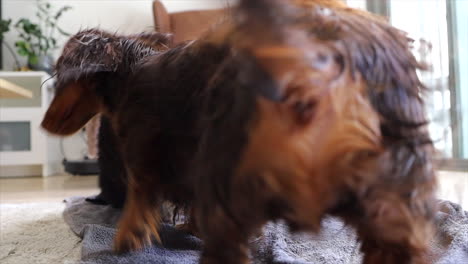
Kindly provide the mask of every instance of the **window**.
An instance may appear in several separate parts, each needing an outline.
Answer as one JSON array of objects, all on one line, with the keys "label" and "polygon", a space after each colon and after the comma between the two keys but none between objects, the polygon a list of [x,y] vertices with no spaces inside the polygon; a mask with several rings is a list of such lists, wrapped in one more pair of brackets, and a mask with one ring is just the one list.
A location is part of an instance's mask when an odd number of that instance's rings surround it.
[{"label": "window", "polygon": [[462,0],[447,0],[449,49],[450,53],[449,60],[450,72],[449,85],[453,94],[451,102],[455,106],[451,108],[451,116],[454,142],[458,142],[454,147],[454,158],[468,160],[468,25],[467,21],[468,13],[468,1]]},{"label": "window", "polygon": [[408,32],[409,36],[415,40],[415,54],[418,59],[429,64],[431,67],[429,72],[421,73],[421,78],[424,84],[431,90],[426,99],[428,107],[428,116],[431,122],[429,128],[432,137],[436,147],[441,153],[445,157],[449,158],[453,157],[453,144],[450,114],[451,105],[449,83],[449,63],[448,32],[446,14],[446,5],[445,0],[416,0],[406,1],[392,0],[390,4],[391,15],[390,20],[393,25]]},{"label": "window", "polygon": [[450,160],[444,164],[448,166],[454,165],[457,169],[468,170],[468,59],[460,59],[468,57],[468,24],[466,19],[468,15],[468,1],[462,0],[346,0],[347,4],[352,7],[361,8],[389,17],[389,21],[395,26],[409,33],[410,37],[415,40],[414,54],[418,59],[431,65],[431,70],[420,74],[422,80],[430,91],[427,95],[428,117],[431,122],[429,129],[436,148],[443,159]]}]

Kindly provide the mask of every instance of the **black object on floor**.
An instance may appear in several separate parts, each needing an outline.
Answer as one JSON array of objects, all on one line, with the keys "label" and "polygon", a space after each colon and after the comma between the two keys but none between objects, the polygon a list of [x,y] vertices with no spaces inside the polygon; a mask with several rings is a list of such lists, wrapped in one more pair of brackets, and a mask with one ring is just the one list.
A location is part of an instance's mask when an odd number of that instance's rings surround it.
[{"label": "black object on floor", "polygon": [[82,160],[75,160],[73,161],[69,160],[65,160],[62,162],[64,167],[65,171],[73,175],[96,175],[100,173],[99,165],[98,164],[97,160],[88,159],[84,159]]}]

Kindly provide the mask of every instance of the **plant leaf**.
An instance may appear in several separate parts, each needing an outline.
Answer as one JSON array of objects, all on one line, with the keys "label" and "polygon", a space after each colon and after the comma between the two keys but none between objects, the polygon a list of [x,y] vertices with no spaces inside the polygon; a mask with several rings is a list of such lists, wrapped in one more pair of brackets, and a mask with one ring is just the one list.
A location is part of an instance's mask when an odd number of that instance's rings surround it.
[{"label": "plant leaf", "polygon": [[3,40],[4,33],[8,32],[10,29],[11,19],[3,20],[2,18],[0,21],[0,41]]},{"label": "plant leaf", "polygon": [[56,19],[54,20],[58,20],[63,14],[65,12],[72,9],[72,7],[70,6],[64,6],[58,10],[54,18]]},{"label": "plant leaf", "polygon": [[22,56],[28,56],[33,53],[30,47],[29,43],[28,43],[24,41],[17,41],[16,43],[15,41],[15,46],[17,49],[18,54]]},{"label": "plant leaf", "polygon": [[68,33],[62,29],[58,26],[56,28],[60,34],[61,34],[68,37],[71,36],[71,35],[72,34]]},{"label": "plant leaf", "polygon": [[59,27],[57,22],[59,18],[63,16],[63,14],[73,8],[69,6],[64,6],[58,9],[57,12],[53,12],[53,8],[49,1],[37,0],[36,4],[37,8],[36,16],[39,20],[38,24],[33,22],[27,18],[21,18],[16,22],[15,27],[18,31],[21,42],[17,46],[18,50],[21,50],[21,54],[29,57],[29,54],[47,54],[48,51],[57,47],[57,35],[71,36],[69,34]]},{"label": "plant leaf", "polygon": [[32,65],[34,65],[38,63],[38,56],[34,54],[30,54],[28,57],[28,63]]}]

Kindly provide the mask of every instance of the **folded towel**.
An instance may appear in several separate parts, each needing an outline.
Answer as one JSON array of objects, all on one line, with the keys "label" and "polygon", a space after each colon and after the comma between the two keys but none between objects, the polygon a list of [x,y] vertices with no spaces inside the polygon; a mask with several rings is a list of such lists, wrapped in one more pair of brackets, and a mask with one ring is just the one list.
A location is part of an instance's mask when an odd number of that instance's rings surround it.
[{"label": "folded towel", "polygon": [[[97,205],[86,202],[84,197],[73,197],[66,200],[66,208],[63,215],[66,222],[77,235],[83,238],[81,264],[102,264],[106,263],[119,264],[129,263],[176,264],[197,264],[202,246],[201,240],[176,229],[172,225],[164,224],[159,232],[164,246],[155,245],[140,251],[117,255],[112,252],[113,238],[116,232],[116,225],[122,211],[107,206]],[[353,264],[361,263],[362,259],[356,234],[352,227],[346,226],[337,218],[329,217],[323,220],[321,233],[315,234],[291,234],[285,224],[281,222],[266,224],[262,236],[252,239],[250,243],[252,263],[297,264]],[[438,233],[431,243],[433,263],[442,264],[455,264],[468,263],[468,213],[462,210],[460,206],[449,202],[441,202],[441,210],[437,215]]]}]

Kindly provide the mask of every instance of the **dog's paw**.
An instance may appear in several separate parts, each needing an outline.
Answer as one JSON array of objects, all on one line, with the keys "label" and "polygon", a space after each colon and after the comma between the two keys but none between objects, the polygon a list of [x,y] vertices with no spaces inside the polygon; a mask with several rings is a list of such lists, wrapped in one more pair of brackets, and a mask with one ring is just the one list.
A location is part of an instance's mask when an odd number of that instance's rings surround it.
[{"label": "dog's paw", "polygon": [[197,228],[192,224],[190,223],[185,223],[183,224],[179,224],[175,226],[176,229],[189,234],[196,237],[200,237],[200,235]]},{"label": "dog's paw", "polygon": [[84,200],[86,201],[93,204],[100,205],[109,205],[109,204],[104,198],[101,193],[100,195],[88,197]]},{"label": "dog's paw", "polygon": [[155,242],[161,244],[161,241],[158,229],[159,225],[159,222],[157,217],[149,213],[145,214],[137,214],[143,212],[137,211],[130,214],[125,214],[121,220],[117,234],[114,240],[114,248],[116,252],[121,253],[138,250],[151,246]]},{"label": "dog's paw", "polygon": [[114,250],[120,254],[132,251],[141,250],[145,248],[150,247],[155,242],[161,244],[161,240],[158,231],[155,232],[148,228],[140,227],[129,227],[123,226],[118,232],[114,241]]}]

